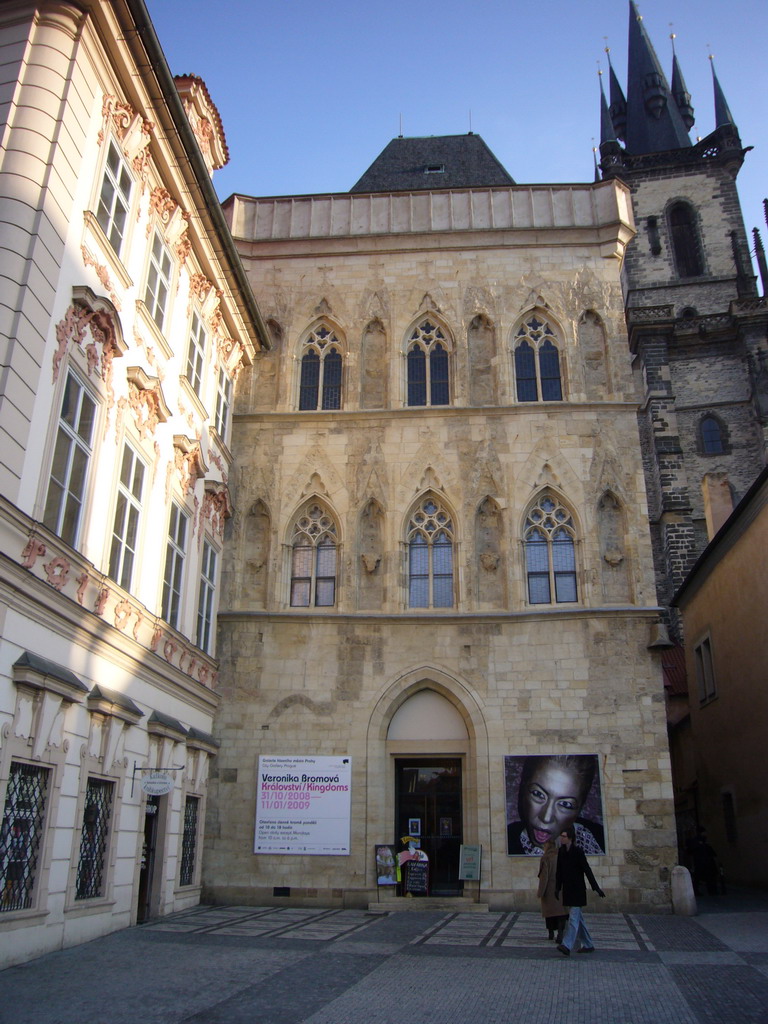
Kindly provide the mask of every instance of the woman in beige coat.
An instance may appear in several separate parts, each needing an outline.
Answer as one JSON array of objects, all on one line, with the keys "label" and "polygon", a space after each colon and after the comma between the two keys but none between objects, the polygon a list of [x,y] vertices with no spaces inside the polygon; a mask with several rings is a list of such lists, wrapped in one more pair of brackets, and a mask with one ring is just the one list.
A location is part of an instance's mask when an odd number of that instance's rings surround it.
[{"label": "woman in beige coat", "polygon": [[537,895],[541,903],[541,912],[546,921],[549,939],[561,942],[564,929],[568,917],[563,905],[555,895],[555,890],[557,859],[557,843],[553,840],[547,840],[544,844],[539,866],[538,879],[539,879]]}]

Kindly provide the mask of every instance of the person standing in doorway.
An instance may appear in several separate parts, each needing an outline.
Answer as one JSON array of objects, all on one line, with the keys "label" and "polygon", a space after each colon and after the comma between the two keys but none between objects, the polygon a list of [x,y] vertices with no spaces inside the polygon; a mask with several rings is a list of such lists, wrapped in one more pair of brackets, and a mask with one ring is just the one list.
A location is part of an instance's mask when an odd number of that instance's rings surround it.
[{"label": "person standing in doorway", "polygon": [[582,909],[587,903],[585,879],[589,881],[591,888],[599,897],[604,898],[605,894],[596,881],[583,850],[575,845],[575,830],[572,824],[560,833],[561,846],[558,852],[555,889],[555,896],[562,899],[563,906],[569,908],[568,921],[562,940],[557,947],[562,955],[569,956],[576,944],[580,942],[580,952],[591,953],[595,948],[583,917]]}]

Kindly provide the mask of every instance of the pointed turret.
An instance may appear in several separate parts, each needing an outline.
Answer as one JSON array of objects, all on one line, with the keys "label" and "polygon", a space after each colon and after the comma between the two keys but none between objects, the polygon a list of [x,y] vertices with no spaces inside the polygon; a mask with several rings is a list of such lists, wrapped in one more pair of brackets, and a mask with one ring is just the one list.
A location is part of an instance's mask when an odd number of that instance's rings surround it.
[{"label": "pointed turret", "polygon": [[628,83],[627,88],[627,116],[626,151],[632,155],[680,149],[691,145],[683,118],[676,101],[670,102],[672,95],[667,81],[633,0],[630,0]]},{"label": "pointed turret", "polygon": [[673,51],[673,68],[671,88],[672,94],[687,131],[691,129],[695,122],[694,111],[691,101],[691,95],[687,90],[676,54]]},{"label": "pointed turret", "polygon": [[715,127],[731,126],[735,127],[735,123],[716,74],[715,70],[713,57],[710,54],[710,58],[713,80],[714,97],[715,107]]},{"label": "pointed turret", "polygon": [[627,113],[627,106],[626,99],[610,60],[610,50],[606,48],[609,64],[609,85],[610,105],[609,110],[617,138],[622,141],[626,140]]},{"label": "pointed turret", "polygon": [[614,171],[622,162],[622,150],[617,138],[617,134],[604,92],[602,78],[602,72],[599,72],[600,90],[601,117],[600,154],[601,155],[600,166],[604,174]]}]

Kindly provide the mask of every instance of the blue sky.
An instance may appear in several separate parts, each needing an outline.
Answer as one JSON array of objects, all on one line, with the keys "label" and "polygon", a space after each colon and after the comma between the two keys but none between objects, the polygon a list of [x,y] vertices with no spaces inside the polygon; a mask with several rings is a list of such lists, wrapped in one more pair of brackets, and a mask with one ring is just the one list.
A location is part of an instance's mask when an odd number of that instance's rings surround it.
[{"label": "blue sky", "polygon": [[[599,140],[598,64],[607,71],[606,39],[619,80],[626,85],[628,0],[391,0],[386,6],[341,0],[232,0],[216,4],[208,0],[146,0],[173,74],[195,73],[204,79],[223,120],[231,160],[214,178],[218,194],[278,195],[347,191],[401,127],[403,135],[462,134],[470,129],[480,134],[518,183],[589,181],[593,178],[592,148]],[[768,246],[761,200],[768,194],[768,3],[761,0],[641,0],[637,4],[668,79],[671,73],[671,32],[697,117],[690,136],[705,136],[715,127],[709,53],[713,52],[717,73],[745,146],[754,146],[738,179],[747,230],[758,225]]]}]

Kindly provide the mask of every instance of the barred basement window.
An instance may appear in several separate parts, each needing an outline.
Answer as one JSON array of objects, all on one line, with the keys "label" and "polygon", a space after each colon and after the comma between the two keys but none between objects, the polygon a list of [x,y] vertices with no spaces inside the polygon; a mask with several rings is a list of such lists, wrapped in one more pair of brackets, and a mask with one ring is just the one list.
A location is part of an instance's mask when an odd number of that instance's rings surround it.
[{"label": "barred basement window", "polygon": [[46,804],[51,769],[44,767],[17,762],[11,762],[0,836],[0,911],[25,910],[31,906],[41,847]]},{"label": "barred basement window", "polygon": [[531,510],[527,516],[524,536],[529,604],[553,604],[553,592],[555,603],[577,602],[577,591],[574,536],[575,532],[572,516],[565,507],[549,495],[545,495]]},{"label": "barred basement window", "polygon": [[199,802],[199,797],[187,795],[185,805],[181,858],[180,881],[181,886],[192,885],[194,880],[195,860],[197,841]]},{"label": "barred basement window", "polygon": [[90,777],[87,783],[76,883],[76,901],[104,896],[105,858],[109,835],[114,791],[114,782]]}]

